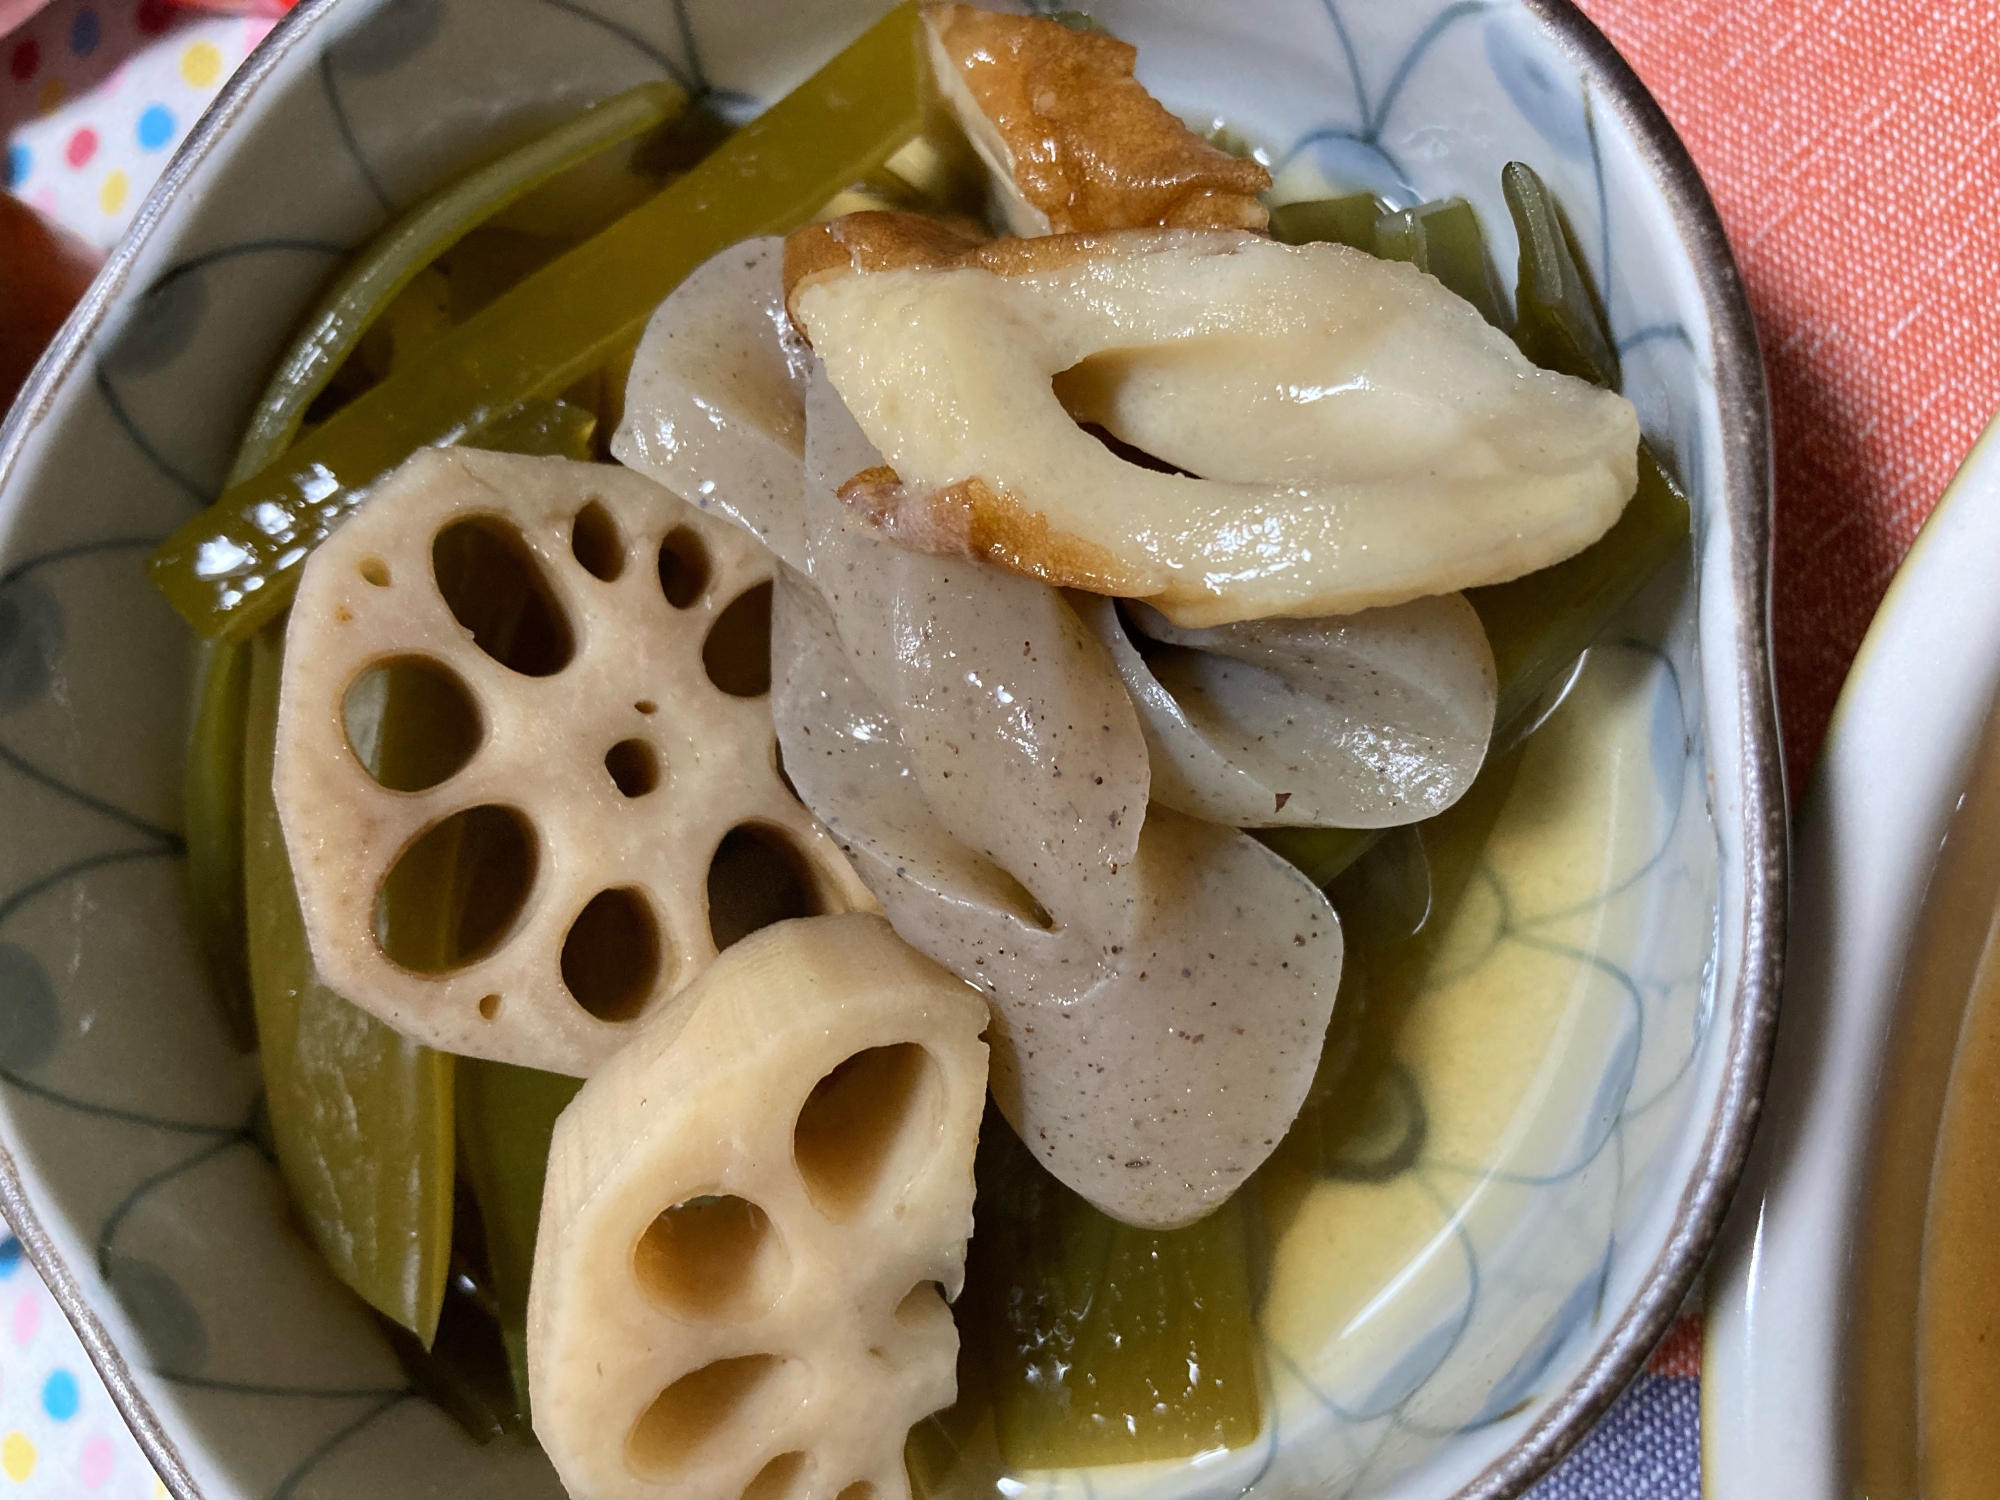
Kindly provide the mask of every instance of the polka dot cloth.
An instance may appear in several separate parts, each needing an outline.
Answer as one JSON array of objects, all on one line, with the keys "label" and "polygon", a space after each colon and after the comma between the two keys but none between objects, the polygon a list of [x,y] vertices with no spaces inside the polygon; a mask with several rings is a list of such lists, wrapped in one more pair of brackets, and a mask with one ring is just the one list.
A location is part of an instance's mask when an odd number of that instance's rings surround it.
[{"label": "polka dot cloth", "polygon": [[121,1420],[65,1318],[23,1256],[19,1242],[0,1225],[0,1500],[160,1500],[166,1494]]},{"label": "polka dot cloth", "polygon": [[102,249],[115,243],[174,149],[231,73],[273,24],[266,18],[207,15],[174,7],[165,0],[56,0],[23,27],[0,40],[0,129],[6,136],[5,186],[46,215]]}]

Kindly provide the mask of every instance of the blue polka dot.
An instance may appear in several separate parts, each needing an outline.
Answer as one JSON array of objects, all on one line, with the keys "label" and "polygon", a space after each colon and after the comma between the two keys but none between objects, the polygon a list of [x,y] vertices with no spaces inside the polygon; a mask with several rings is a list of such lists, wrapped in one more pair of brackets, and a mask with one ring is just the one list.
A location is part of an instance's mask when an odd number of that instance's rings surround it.
[{"label": "blue polka dot", "polygon": [[31,165],[32,158],[28,146],[14,143],[10,148],[8,156],[6,187],[13,188],[20,186],[27,178]]},{"label": "blue polka dot", "polygon": [[156,150],[168,144],[173,137],[176,126],[175,117],[168,108],[160,104],[154,104],[147,107],[140,116],[137,123],[137,136],[140,146],[147,150]]},{"label": "blue polka dot", "polygon": [[23,1258],[23,1250],[19,1240],[11,1235],[7,1235],[0,1243],[0,1279],[11,1277],[18,1268]]},{"label": "blue polka dot", "polygon": [[42,1404],[48,1415],[57,1421],[65,1421],[75,1416],[79,1406],[79,1388],[75,1378],[67,1369],[57,1369],[47,1378],[42,1391]]},{"label": "blue polka dot", "polygon": [[69,38],[70,51],[78,56],[88,56],[96,50],[101,36],[100,20],[94,9],[86,7],[77,12],[72,20]]}]

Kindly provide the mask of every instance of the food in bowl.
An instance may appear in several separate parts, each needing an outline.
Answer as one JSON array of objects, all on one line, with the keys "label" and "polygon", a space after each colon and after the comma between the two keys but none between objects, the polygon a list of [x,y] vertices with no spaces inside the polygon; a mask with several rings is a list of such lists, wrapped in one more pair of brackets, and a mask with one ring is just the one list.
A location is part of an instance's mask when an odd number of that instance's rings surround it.
[{"label": "food in bowl", "polygon": [[[413,1375],[482,1432],[535,1429],[576,1494],[942,1488],[1028,1471],[1184,1459],[1252,1443],[1263,1425],[1252,1321],[1288,1151],[1336,1105],[1348,1057],[1324,1046],[1352,949],[1374,940],[1324,894],[1379,834],[1474,807],[1481,770],[1507,760],[1551,686],[1685,534],[1686,507],[1641,444],[1609,344],[1548,195],[1525,166],[1506,177],[1525,252],[1511,320],[1465,205],[1285,204],[1262,230],[1261,167],[1200,140],[1142,93],[1122,43],[1060,22],[902,9],[755,123],[714,145],[662,90],[613,102],[420,207],[347,271],[258,417],[231,493],[161,551],[155,574],[189,619],[219,639],[198,726],[190,825],[206,934],[256,1027],[280,1161],[329,1264],[393,1323]],[[1477,819],[1430,856],[1429,901],[1447,907],[1478,856]],[[812,1360],[773,1339],[809,1303],[858,1336]],[[853,1401],[886,1417],[895,1462],[855,1450]],[[986,1000],[984,1049],[945,1024],[977,991]],[[620,1361],[575,1353],[607,1318],[625,1330]],[[927,108],[924,58],[938,68],[956,123]],[[1023,110],[1063,118],[1042,161]],[[767,1048],[812,1062],[766,1073]],[[964,1265],[955,1333],[941,1313]]]}]

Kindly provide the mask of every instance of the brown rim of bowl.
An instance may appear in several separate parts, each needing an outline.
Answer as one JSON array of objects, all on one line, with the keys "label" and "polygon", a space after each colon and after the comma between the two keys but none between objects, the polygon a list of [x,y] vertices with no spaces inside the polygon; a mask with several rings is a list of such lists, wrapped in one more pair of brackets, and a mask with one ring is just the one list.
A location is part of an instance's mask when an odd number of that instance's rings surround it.
[{"label": "brown rim of bowl", "polygon": [[[1634,1378],[1675,1317],[1705,1263],[1746,1160],[1770,1063],[1782,967],[1787,867],[1786,798],[1770,660],[1771,439],[1766,380],[1747,297],[1716,211],[1694,163],[1662,110],[1614,47],[1570,0],[1521,0],[1629,130],[1664,197],[1694,268],[1711,325],[1722,441],[1724,502],[1731,521],[1731,566],[1744,665],[1735,689],[1744,732],[1740,772],[1744,811],[1743,964],[1729,1014],[1724,1083],[1693,1178],[1682,1192],[1671,1233],[1640,1290],[1583,1369],[1509,1449],[1456,1494],[1453,1500],[1514,1500],[1573,1448]],[[0,428],[0,488],[12,474],[28,439],[77,365],[175,196],[274,69],[343,0],[304,0],[264,39],[200,118],[148,194],[127,233],[33,371]],[[30,1204],[11,1151],[0,1140],[0,1209],[85,1348],[119,1411],[174,1500],[206,1500],[185,1461]]]}]

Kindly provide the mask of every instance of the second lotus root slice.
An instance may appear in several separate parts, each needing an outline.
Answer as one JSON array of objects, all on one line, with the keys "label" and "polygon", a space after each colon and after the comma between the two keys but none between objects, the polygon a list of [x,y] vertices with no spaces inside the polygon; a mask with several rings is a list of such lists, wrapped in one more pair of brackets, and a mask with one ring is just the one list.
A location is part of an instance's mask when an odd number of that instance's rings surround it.
[{"label": "second lotus root slice", "polygon": [[973,1215],[973,1163],[986,1091],[985,1006],[973,990],[899,940],[882,918],[856,914],[779,923],[729,951],[586,1085],[560,1118],[552,1141],[529,1306],[528,1350],[535,1430],[569,1492],[579,1500],[908,1499],[904,1444],[911,1425],[955,1400],[958,1338],[946,1300],[960,1291]]},{"label": "second lotus root slice", "polygon": [[392,474],[307,564],[288,623],[274,786],[315,961],[327,984],[415,1040],[453,1052],[586,1077],[624,1042],[634,1022],[691,981],[730,943],[774,919],[876,908],[839,850],[787,787],[779,766],[768,700],[771,555],[743,531],[622,468],[462,449],[423,450]]}]

